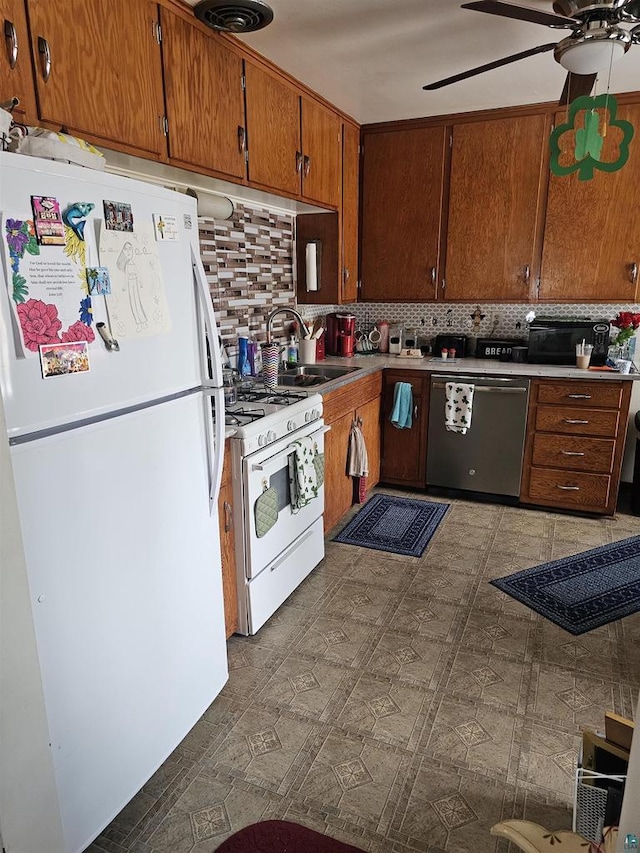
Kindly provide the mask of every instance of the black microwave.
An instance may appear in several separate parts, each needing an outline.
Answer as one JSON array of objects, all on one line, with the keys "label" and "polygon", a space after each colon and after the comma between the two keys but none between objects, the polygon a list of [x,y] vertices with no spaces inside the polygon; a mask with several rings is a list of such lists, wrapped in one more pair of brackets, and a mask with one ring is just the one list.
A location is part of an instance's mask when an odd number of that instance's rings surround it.
[{"label": "black microwave", "polygon": [[609,341],[610,324],[608,320],[537,318],[530,324],[528,350],[528,363],[568,365],[576,363],[576,345],[583,341],[593,346],[590,364],[600,367],[606,363]]}]

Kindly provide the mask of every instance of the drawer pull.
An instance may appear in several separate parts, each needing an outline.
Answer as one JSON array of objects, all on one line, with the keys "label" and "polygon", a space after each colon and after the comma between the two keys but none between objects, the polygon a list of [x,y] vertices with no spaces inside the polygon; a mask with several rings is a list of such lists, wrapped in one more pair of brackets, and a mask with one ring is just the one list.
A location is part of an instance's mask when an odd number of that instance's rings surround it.
[{"label": "drawer pull", "polygon": [[561,450],[561,454],[566,456],[575,457],[583,457],[587,454],[584,452],[571,451]]},{"label": "drawer pull", "polygon": [[586,425],[590,424],[588,420],[578,419],[572,419],[566,418],[564,419],[563,419],[565,423],[573,425]]},{"label": "drawer pull", "polygon": [[591,399],[591,395],[589,394],[570,394],[566,395],[569,399]]},{"label": "drawer pull", "polygon": [[557,484],[557,488],[562,490],[573,491],[579,491],[581,487],[577,486],[566,486]]}]

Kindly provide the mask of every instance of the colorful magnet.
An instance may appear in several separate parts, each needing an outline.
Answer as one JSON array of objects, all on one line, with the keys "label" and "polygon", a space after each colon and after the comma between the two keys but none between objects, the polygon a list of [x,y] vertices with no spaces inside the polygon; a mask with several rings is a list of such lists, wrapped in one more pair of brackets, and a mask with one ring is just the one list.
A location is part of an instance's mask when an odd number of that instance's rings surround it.
[{"label": "colorful magnet", "polygon": [[86,273],[89,290],[90,295],[107,295],[111,294],[111,283],[108,267],[87,267]]},{"label": "colorful magnet", "polygon": [[41,345],[39,348],[43,378],[47,378],[74,373],[88,372],[90,368],[89,360],[88,345],[86,341],[78,341],[76,342]]},{"label": "colorful magnet", "polygon": [[65,231],[60,212],[60,205],[55,197],[32,196],[31,200],[34,216],[34,227],[37,240],[40,245],[56,245],[60,246],[65,244]]},{"label": "colorful magnet", "polygon": [[164,216],[160,214],[153,214],[153,221],[156,241],[175,241],[179,239],[176,216]]},{"label": "colorful magnet", "polygon": [[192,218],[190,214],[184,214],[183,222],[184,226],[185,229],[190,230],[192,229]]},{"label": "colorful magnet", "polygon": [[84,230],[86,219],[90,212],[94,209],[95,205],[89,202],[77,202],[65,209],[62,214],[62,222],[71,229],[78,239],[84,241]]},{"label": "colorful magnet", "polygon": [[103,200],[105,224],[107,229],[116,231],[127,232],[133,232],[133,217],[131,204],[105,200]]}]

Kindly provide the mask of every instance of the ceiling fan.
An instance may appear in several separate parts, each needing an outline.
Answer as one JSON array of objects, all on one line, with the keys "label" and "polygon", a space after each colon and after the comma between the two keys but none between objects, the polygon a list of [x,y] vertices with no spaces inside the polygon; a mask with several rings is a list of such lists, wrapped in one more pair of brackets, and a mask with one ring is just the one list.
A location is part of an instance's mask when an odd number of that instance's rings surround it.
[{"label": "ceiling fan", "polygon": [[[553,29],[571,30],[570,34],[558,42],[544,44],[497,60],[424,86],[424,90],[434,90],[540,53],[553,50],[555,60],[569,72],[559,104],[567,104],[579,96],[591,94],[598,72],[609,68],[610,63],[622,57],[633,44],[640,44],[640,0],[554,0],[553,13],[497,0],[477,0],[462,4],[462,8],[545,25]],[[620,24],[636,24],[629,29]]]}]

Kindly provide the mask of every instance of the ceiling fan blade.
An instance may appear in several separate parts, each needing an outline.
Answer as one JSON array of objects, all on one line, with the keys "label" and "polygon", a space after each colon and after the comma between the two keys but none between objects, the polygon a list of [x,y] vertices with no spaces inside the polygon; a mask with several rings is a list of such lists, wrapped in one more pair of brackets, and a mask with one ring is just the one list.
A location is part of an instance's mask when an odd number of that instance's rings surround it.
[{"label": "ceiling fan blade", "polygon": [[597,74],[580,75],[569,72],[566,78],[562,94],[559,103],[562,106],[569,104],[576,98],[583,95],[590,95],[597,78]]},{"label": "ceiling fan blade", "polygon": [[555,48],[556,43],[549,43],[515,54],[506,57],[469,70],[424,86],[423,89],[429,91],[438,89],[451,84],[483,73],[537,54],[551,50]]},{"label": "ceiling fan blade", "polygon": [[542,10],[521,6],[498,0],[475,0],[477,1],[462,4],[461,8],[474,10],[486,13],[540,24],[556,28],[566,28],[575,29],[579,27],[579,22],[571,18],[546,12]]}]

